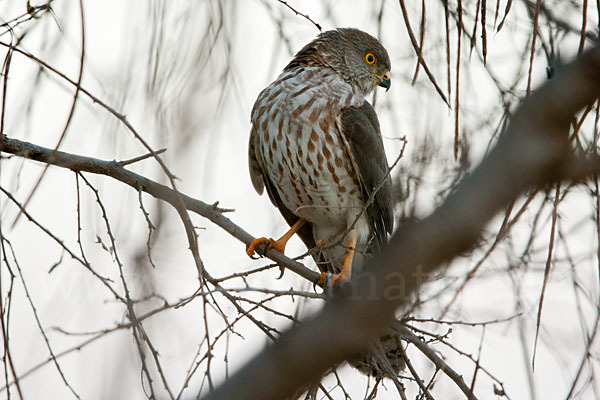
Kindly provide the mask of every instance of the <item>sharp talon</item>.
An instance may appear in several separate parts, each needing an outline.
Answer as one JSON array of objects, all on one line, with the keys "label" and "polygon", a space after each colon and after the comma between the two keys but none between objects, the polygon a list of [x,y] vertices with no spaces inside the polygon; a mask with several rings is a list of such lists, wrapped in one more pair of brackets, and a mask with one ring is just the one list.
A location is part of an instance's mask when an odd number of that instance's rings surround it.
[{"label": "sharp talon", "polygon": [[280,273],[279,277],[275,278],[279,280],[280,279],[284,276],[285,268],[280,266],[279,269],[280,269]]},{"label": "sharp talon", "polygon": [[254,250],[250,251],[250,249],[251,245],[247,245],[246,248],[246,252],[249,257],[254,260],[261,258],[260,254],[259,256],[255,255],[255,251]]}]

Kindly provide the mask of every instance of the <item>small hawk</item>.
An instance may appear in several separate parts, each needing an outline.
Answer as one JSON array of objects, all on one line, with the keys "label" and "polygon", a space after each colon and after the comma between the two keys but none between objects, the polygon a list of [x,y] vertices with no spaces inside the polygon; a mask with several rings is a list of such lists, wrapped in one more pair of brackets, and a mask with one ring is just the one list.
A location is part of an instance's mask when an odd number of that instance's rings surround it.
[{"label": "small hawk", "polygon": [[[386,50],[377,39],[358,29],[341,28],[322,33],[298,52],[279,77],[262,91],[255,102],[251,116],[252,125],[249,142],[249,164],[252,183],[258,193],[262,194],[265,187],[271,201],[280,211],[291,229],[279,239],[256,238],[248,248],[248,254],[253,255],[257,245],[262,243],[283,253],[288,239],[297,233],[311,252],[321,272],[320,283],[348,282],[352,267],[360,268],[366,256],[378,251],[386,244],[393,227],[393,209],[389,168],[384,150],[377,115],[365,98],[379,85],[389,90],[391,84],[389,72],[391,63]],[[384,336],[379,341],[392,370],[398,371],[403,364],[398,336]],[[380,362],[381,358],[370,351],[350,363],[366,374],[380,375],[389,372]]]},{"label": "small hawk", "polygon": [[364,255],[379,250],[387,241],[387,234],[393,231],[393,211],[389,170],[376,113],[365,98],[379,85],[389,90],[391,83],[389,73],[391,65],[388,53],[377,39],[359,29],[342,28],[322,33],[298,52],[279,77],[262,91],[255,102],[251,115],[252,125],[249,143],[249,164],[252,183],[260,195],[266,187],[270,199],[292,228],[278,240],[257,238],[247,250],[251,256],[257,244],[268,242],[268,246],[283,252],[289,238],[296,232],[309,249],[318,249],[315,259],[321,272],[321,283],[325,282],[328,272],[333,274],[331,284],[339,280],[343,282],[349,281],[353,262],[357,268],[363,263]]}]

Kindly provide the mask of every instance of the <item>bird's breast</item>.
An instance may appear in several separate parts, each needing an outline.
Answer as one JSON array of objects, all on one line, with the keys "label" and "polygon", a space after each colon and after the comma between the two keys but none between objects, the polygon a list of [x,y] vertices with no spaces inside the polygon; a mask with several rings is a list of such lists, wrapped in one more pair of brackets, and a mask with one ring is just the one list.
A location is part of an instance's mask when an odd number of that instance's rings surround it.
[{"label": "bird's breast", "polygon": [[349,214],[354,214],[363,207],[363,200],[355,169],[341,134],[338,118],[341,109],[362,104],[363,98],[353,90],[351,86],[331,72],[313,68],[301,68],[283,74],[263,91],[256,102],[252,116],[252,122],[259,137],[259,150],[265,170],[273,182],[285,206],[298,216],[304,218],[315,225],[346,227]]}]

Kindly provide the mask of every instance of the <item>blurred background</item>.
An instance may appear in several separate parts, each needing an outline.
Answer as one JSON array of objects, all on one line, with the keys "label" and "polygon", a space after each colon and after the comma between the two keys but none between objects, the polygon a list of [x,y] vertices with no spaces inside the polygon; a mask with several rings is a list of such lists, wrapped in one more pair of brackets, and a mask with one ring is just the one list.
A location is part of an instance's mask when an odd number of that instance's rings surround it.
[{"label": "blurred background", "polygon": [[[427,216],[493,145],[508,118],[528,92],[552,77],[555,69],[597,41],[600,10],[597,2],[562,0],[470,0],[410,1],[311,0],[101,1],[0,1],[0,54],[2,58],[2,133],[8,137],[75,154],[107,160],[126,160],[149,153],[141,138],[154,150],[167,149],[161,156],[182,193],[229,210],[227,217],[253,235],[278,237],[288,228],[278,211],[252,188],[246,163],[250,113],[258,93],[278,76],[293,54],[322,30],[355,26],[378,37],[392,57],[392,88],[369,99],[379,114],[389,164],[399,161],[393,170],[396,222]],[[279,269],[267,259],[250,260],[242,243],[208,220],[190,213],[198,238],[198,249],[206,272],[219,283],[201,285],[183,226],[173,207],[103,175],[81,174],[2,153],[0,168],[0,230],[2,257],[0,280],[2,333],[1,398],[191,398],[208,393],[282,331],[318,310],[324,301],[310,283],[288,271],[278,280]],[[424,287],[410,308],[397,313],[483,398],[542,399],[600,397],[597,333],[599,316],[600,200],[597,181],[533,189],[489,225],[479,247],[450,263]],[[316,398],[396,399],[399,393],[392,383],[367,377],[345,364],[324,378]],[[414,347],[407,346],[407,354],[433,399],[465,398],[455,384]],[[598,107],[597,103],[573,121],[572,142],[577,153],[598,152]],[[164,169],[151,156],[126,168],[169,186]],[[426,398],[412,373],[400,373],[408,398]],[[287,256],[300,256],[307,251],[296,237],[287,248]],[[301,261],[317,270],[309,256]]]}]

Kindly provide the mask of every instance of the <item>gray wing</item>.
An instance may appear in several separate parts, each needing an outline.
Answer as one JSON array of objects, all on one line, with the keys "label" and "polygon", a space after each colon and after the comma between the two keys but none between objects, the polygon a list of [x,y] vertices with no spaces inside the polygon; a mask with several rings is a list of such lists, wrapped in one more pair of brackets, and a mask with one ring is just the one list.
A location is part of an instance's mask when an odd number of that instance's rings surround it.
[{"label": "gray wing", "polygon": [[391,179],[388,173],[389,168],[384,149],[377,116],[372,106],[366,100],[361,106],[346,108],[341,111],[341,121],[342,131],[350,147],[354,161],[356,165],[365,200],[375,193],[373,202],[367,209],[367,215],[374,233],[376,245],[378,250],[387,243],[387,233],[392,233],[393,225],[393,208],[391,188]]},{"label": "gray wing", "polygon": [[263,168],[259,161],[259,157],[257,155],[257,151],[259,148],[259,139],[258,135],[256,131],[253,126],[250,133],[248,152],[249,170],[252,183],[256,191],[259,195],[263,195],[264,187]]}]

